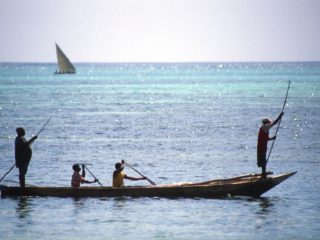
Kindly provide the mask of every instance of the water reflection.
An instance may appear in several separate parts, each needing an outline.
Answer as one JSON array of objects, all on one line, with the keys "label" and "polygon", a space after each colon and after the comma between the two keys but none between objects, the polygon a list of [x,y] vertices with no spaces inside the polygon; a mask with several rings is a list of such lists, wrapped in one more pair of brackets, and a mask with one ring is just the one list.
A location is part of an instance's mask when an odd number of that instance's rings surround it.
[{"label": "water reflection", "polygon": [[73,198],[73,201],[75,208],[83,208],[84,207],[85,199],[83,198]]},{"label": "water reflection", "polygon": [[268,215],[269,211],[270,213],[270,208],[274,205],[272,199],[271,199],[267,197],[261,197],[257,199],[257,200],[259,204],[260,208],[257,212],[257,214],[262,215]]},{"label": "water reflection", "polygon": [[128,197],[124,197],[120,196],[121,197],[116,197],[112,200],[114,200],[113,203],[113,207],[117,208],[121,208],[125,207],[126,203],[127,202],[131,200],[132,199]]},{"label": "water reflection", "polygon": [[259,230],[259,229],[263,229],[270,221],[274,212],[275,199],[273,198],[265,197],[261,197],[254,200],[258,203],[258,207],[254,215],[255,219],[255,228]]},{"label": "water reflection", "polygon": [[16,210],[17,214],[19,218],[23,219],[29,216],[32,211],[32,207],[29,206],[32,206],[32,199],[27,197],[20,197],[18,203]]},{"label": "water reflection", "polygon": [[81,198],[73,198],[74,214],[80,214],[85,207],[85,200],[87,199]]}]

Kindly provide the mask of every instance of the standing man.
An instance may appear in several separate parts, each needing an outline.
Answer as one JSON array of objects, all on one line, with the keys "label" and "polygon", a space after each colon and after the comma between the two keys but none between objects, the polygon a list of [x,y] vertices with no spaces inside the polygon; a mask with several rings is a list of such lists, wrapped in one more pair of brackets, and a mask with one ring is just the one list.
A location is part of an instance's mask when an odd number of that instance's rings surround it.
[{"label": "standing man", "polygon": [[21,127],[20,127],[16,129],[17,135],[16,139],[15,140],[15,158],[16,166],[19,170],[19,179],[20,187],[25,187],[25,178],[32,155],[31,145],[35,139],[39,136],[33,136],[28,142],[25,138],[25,130]]},{"label": "standing man", "polygon": [[262,119],[262,126],[261,126],[258,134],[257,151],[257,165],[262,168],[262,177],[266,179],[266,169],[267,161],[266,157],[267,151],[267,147],[268,141],[277,139],[274,135],[271,139],[269,136],[269,131],[273,126],[277,124],[282,117],[284,113],[285,112],[281,112],[277,119],[274,121],[270,120],[272,119],[266,118]]}]

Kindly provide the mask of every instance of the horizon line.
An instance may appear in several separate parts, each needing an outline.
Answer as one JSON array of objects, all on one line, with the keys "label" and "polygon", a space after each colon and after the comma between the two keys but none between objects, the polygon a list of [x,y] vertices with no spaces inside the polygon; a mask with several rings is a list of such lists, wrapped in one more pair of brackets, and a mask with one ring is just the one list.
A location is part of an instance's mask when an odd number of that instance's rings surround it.
[{"label": "horizon line", "polygon": [[[320,60],[300,60],[296,61],[296,60],[281,61],[277,60],[279,61],[122,61],[113,61],[115,62],[108,61],[104,62],[100,61],[92,61],[71,62],[74,64],[212,64],[233,63],[320,63]],[[0,64],[57,64],[57,62],[37,61],[0,61]]]}]

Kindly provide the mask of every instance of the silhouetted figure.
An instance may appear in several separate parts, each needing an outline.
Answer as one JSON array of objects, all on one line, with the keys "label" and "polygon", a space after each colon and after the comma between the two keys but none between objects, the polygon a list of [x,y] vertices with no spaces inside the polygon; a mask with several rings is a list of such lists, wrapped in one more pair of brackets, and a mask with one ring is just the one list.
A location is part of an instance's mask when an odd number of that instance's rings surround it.
[{"label": "silhouetted figure", "polygon": [[32,137],[29,141],[26,140],[24,136],[25,136],[25,130],[21,127],[20,127],[16,129],[17,135],[16,139],[15,140],[15,158],[16,166],[19,170],[19,179],[20,187],[25,187],[25,178],[32,155],[31,145],[34,140],[37,139],[37,136]]}]

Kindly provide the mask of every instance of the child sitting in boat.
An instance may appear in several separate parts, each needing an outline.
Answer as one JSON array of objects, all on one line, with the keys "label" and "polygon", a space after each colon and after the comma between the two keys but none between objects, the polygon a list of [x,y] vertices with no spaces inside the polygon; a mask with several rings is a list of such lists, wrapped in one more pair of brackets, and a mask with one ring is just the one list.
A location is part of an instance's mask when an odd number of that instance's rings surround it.
[{"label": "child sitting in boat", "polygon": [[98,179],[94,179],[93,181],[89,181],[85,179],[85,167],[86,166],[82,165],[82,173],[80,176],[80,169],[81,171],[79,164],[74,164],[72,168],[73,168],[74,172],[72,176],[71,185],[74,188],[80,188],[80,184],[86,183],[91,184],[89,183],[94,183],[98,181]]},{"label": "child sitting in boat", "polygon": [[119,162],[115,164],[115,169],[116,169],[113,173],[113,187],[120,187],[124,186],[124,179],[135,180],[144,180],[147,178],[145,177],[138,178],[127,176],[126,173],[122,170],[124,170],[124,160],[122,160],[121,163]]}]

